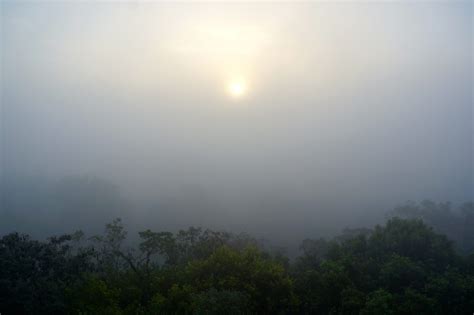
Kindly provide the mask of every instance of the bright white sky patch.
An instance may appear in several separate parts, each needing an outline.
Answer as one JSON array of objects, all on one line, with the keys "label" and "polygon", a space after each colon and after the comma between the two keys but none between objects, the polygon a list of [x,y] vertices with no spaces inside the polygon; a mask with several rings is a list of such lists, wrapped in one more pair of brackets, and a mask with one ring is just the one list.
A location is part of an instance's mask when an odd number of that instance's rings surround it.
[{"label": "bright white sky patch", "polygon": [[236,98],[242,97],[246,92],[247,91],[247,87],[244,81],[242,80],[234,80],[236,81],[231,81],[228,86],[228,91],[230,94],[232,96]]}]

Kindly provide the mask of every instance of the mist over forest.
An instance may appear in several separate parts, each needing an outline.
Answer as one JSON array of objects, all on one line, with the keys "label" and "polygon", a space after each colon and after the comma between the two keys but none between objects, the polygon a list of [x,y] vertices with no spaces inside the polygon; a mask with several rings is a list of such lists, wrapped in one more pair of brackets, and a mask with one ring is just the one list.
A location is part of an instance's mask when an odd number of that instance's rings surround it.
[{"label": "mist over forest", "polygon": [[[282,240],[336,233],[346,226],[369,226],[384,219],[384,213],[408,200],[462,203],[473,199],[472,58],[471,4],[311,4],[266,6],[262,4],[109,4],[13,3],[2,3],[2,212],[14,221],[2,220],[2,232],[18,229],[37,235],[48,235],[59,230],[99,228],[116,215],[139,227],[182,227],[197,225],[251,232]],[[248,94],[237,100],[226,95],[227,75],[236,71],[248,81]]]},{"label": "mist over forest", "polygon": [[[377,234],[406,229],[445,235],[453,244],[445,246],[452,257],[467,257],[474,248],[474,225],[473,6],[471,1],[435,2],[351,2],[249,3],[107,2],[21,2],[5,0],[0,3],[0,232],[5,248],[37,240],[50,250],[61,252],[58,241],[49,237],[81,231],[90,237],[104,233],[104,225],[120,222],[128,232],[129,246],[140,246],[144,230],[176,233],[175,245],[182,250],[179,235],[190,227],[251,237],[260,250],[276,251],[304,269],[326,260],[340,263],[338,255],[326,255],[326,248],[353,251],[339,241],[362,235],[377,249]],[[296,294],[286,306],[250,306],[240,313],[323,313],[356,313],[371,305],[365,297],[350,312],[335,301],[331,306],[308,306],[306,302],[320,299]],[[107,311],[111,314],[195,313],[198,298],[179,312],[168,293],[161,293],[167,300],[156,309],[149,302],[154,291],[142,283],[136,286],[144,290],[138,308],[125,308],[123,299]],[[122,287],[100,273],[111,268],[119,273],[132,267],[132,262],[119,268],[110,261],[135,262],[138,270],[152,271],[150,265],[142,265],[117,249],[81,263],[95,265],[77,272],[78,279],[87,272],[96,273],[112,288]],[[246,249],[235,245],[234,239],[220,236],[204,242],[208,254],[191,256],[185,252],[182,261],[163,260],[170,248],[160,243],[161,258],[168,267],[208,258],[220,250],[214,243],[224,244],[242,256]],[[104,312],[103,308],[85,309],[79,296],[66,313],[91,314]],[[337,243],[315,245],[317,254],[305,247],[303,241],[323,238]],[[379,286],[356,288],[371,296]],[[217,288],[219,301],[240,297],[224,295]],[[27,314],[32,311],[15,307],[6,308]],[[442,273],[426,264],[430,275]],[[43,312],[65,312],[60,306]],[[413,223],[390,221],[394,216]],[[425,296],[438,300],[428,290]],[[0,314],[4,301],[0,295]],[[406,252],[393,250],[397,256]],[[26,235],[25,239],[10,236]]]}]

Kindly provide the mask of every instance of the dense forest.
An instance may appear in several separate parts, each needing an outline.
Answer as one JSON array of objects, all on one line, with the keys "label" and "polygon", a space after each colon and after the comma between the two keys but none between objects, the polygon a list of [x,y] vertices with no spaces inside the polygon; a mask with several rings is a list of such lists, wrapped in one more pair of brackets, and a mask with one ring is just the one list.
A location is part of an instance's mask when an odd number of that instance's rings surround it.
[{"label": "dense forest", "polygon": [[439,204],[426,201],[419,204],[408,203],[393,210],[388,221],[371,229],[347,229],[340,235],[331,239],[308,239],[301,242],[301,256],[291,260],[281,251],[272,249],[246,234],[236,234],[192,227],[175,233],[146,230],[139,233],[139,243],[128,241],[127,231],[119,218],[106,225],[103,235],[88,237],[81,232],[52,237],[45,241],[32,240],[28,235],[11,233],[0,238],[0,314],[454,314],[472,314],[474,307],[473,203],[468,203],[454,211],[449,204]]}]

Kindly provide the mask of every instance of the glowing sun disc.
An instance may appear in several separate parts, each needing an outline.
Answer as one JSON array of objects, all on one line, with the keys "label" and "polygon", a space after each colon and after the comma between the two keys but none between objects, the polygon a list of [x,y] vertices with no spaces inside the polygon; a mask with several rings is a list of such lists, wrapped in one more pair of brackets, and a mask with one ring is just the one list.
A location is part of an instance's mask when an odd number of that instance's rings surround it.
[{"label": "glowing sun disc", "polygon": [[232,97],[240,97],[244,95],[247,89],[245,83],[242,81],[233,81],[235,82],[231,82],[228,86],[228,91]]}]

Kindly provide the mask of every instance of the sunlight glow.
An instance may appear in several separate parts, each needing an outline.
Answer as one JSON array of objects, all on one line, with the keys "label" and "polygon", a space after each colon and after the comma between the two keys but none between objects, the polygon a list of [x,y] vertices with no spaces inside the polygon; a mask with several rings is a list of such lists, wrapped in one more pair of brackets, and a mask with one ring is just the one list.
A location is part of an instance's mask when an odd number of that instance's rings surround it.
[{"label": "sunlight glow", "polygon": [[244,95],[247,89],[245,82],[241,80],[237,81],[232,81],[228,86],[228,90],[231,96],[238,98]]}]

